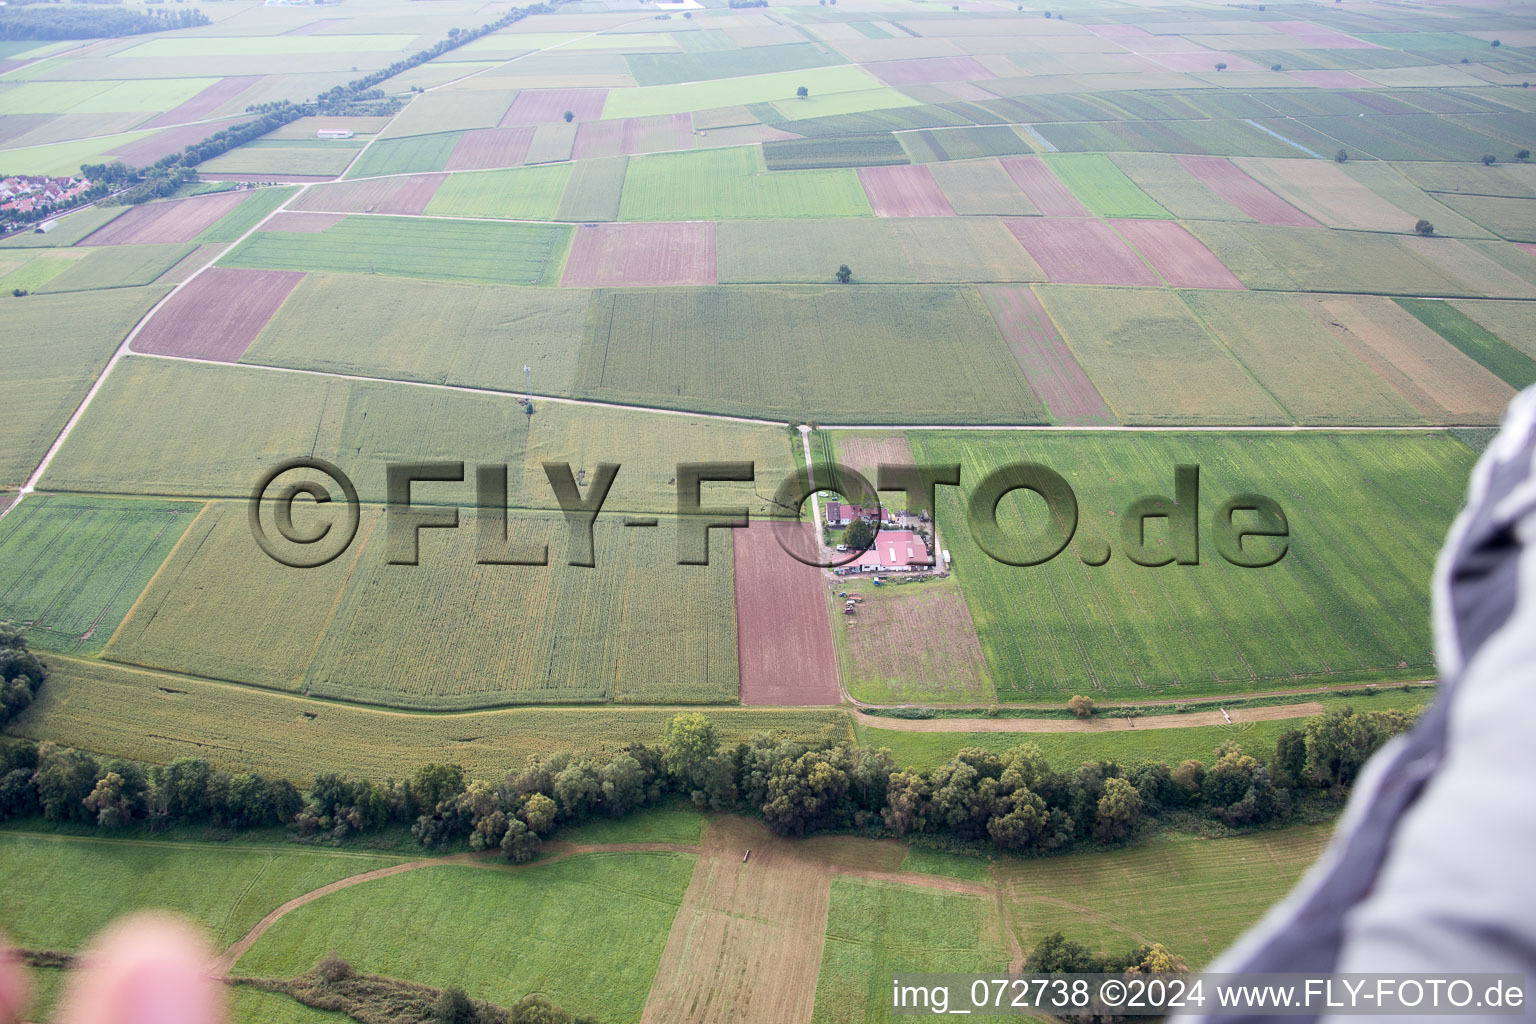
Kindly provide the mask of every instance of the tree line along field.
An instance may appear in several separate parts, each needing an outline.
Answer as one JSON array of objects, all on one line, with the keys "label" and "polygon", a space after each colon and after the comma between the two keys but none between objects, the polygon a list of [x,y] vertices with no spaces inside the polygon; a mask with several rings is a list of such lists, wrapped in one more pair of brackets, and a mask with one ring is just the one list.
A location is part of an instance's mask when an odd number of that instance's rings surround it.
[{"label": "tree line along field", "polygon": [[[966,524],[959,496],[942,488],[938,523],[966,597],[1000,700],[1053,701],[1081,692],[1106,698],[1217,694],[1361,680],[1418,678],[1434,672],[1428,633],[1428,585],[1435,552],[1458,506],[1474,453],[1447,434],[1230,434],[1048,435],[1006,438],[942,433],[911,435],[917,461],[959,462],[972,488],[991,468],[1032,459],[1060,472],[1077,493],[1080,521],[1071,546],[1045,565],[1007,566],[984,555]],[[1133,500],[1144,495],[1172,495],[1175,464],[1200,465],[1201,565],[1147,568],[1128,561],[1119,520]],[[1278,565],[1260,569],[1239,568],[1221,560],[1211,539],[1209,517],[1226,497],[1241,492],[1268,494],[1285,510],[1290,530],[1289,549]],[[1007,537],[1033,536],[1043,520],[1042,508],[1013,495],[1001,504],[998,518]],[[1169,545],[1163,521],[1147,528],[1153,550]],[[1107,543],[1112,553],[1108,564],[1092,568],[1082,560],[1100,558]]]}]

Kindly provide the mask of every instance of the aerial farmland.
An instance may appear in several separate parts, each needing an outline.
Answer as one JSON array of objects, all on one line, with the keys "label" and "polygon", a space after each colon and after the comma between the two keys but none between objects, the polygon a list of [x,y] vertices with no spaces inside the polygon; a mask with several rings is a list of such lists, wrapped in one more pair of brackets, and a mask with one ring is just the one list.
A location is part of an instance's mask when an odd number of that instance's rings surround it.
[{"label": "aerial farmland", "polygon": [[1325,848],[1360,762],[1437,698],[1430,590],[1437,555],[1508,404],[1536,379],[1536,17],[1518,0],[1297,0],[1245,5],[1117,0],[436,0],[135,0],[0,7],[0,856],[0,941],[34,969],[28,1022],[60,1020],[89,976],[76,958],[114,918],[167,909],[200,937],[235,1024],[401,1021],[834,1024],[893,1019],[893,973],[1031,973],[1066,948],[1080,971],[1203,969],[1282,897]]}]

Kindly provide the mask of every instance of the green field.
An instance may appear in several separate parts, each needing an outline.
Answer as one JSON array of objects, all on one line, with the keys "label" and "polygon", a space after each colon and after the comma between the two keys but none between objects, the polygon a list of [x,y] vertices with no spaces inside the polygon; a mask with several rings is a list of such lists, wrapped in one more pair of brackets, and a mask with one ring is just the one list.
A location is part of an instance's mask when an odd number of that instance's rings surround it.
[{"label": "green field", "polygon": [[533,167],[477,172],[463,172],[449,175],[433,195],[425,210],[428,215],[450,217],[495,218],[527,220],[549,220],[555,218],[571,174],[571,164],[563,163]]},{"label": "green field", "polygon": [[583,160],[572,165],[570,178],[555,215],[556,220],[578,222],[615,220],[618,216],[623,184],[627,170],[628,156],[616,156]]},{"label": "green field", "polygon": [[74,262],[63,272],[50,278],[37,288],[39,292],[69,292],[142,286],[151,284],[195,250],[196,246],[188,244],[158,244],[154,245],[113,246],[94,249],[85,258]]},{"label": "green field", "polygon": [[99,652],[199,509],[196,504],[43,496],[30,496],[0,522],[0,620],[23,624],[30,644],[42,649],[71,653]]},{"label": "green field", "polygon": [[[421,765],[448,758],[465,766],[470,776],[495,784],[531,757],[573,750],[609,756],[635,742],[658,744],[676,711],[619,706],[572,708],[531,707],[466,713],[410,714],[350,706],[236,685],[149,672],[103,662],[52,657],[50,677],[30,709],[12,726],[15,733],[90,750],[110,750],[145,762],[166,763],[178,757],[204,757],[222,771],[262,771],[306,786],[318,771],[378,780],[408,777]],[[705,713],[717,726],[722,744],[745,742],[758,731],[777,737],[812,737],[831,725],[841,739],[849,736],[846,716],[838,709],[807,711],[770,708],[708,708]]]},{"label": "green field", "polygon": [[[57,436],[118,344],[145,312],[166,293],[163,288],[126,288],[70,295],[6,297],[6,330],[0,338],[0,406],[9,412],[0,425],[0,486],[14,486],[26,480]],[[66,319],[71,329],[60,333],[56,327]]]},{"label": "green field", "polygon": [[239,147],[199,165],[201,169],[212,173],[248,175],[254,177],[298,175],[331,177],[342,174],[358,155],[358,148],[344,144],[312,145],[294,143],[290,145],[264,146],[250,145]]},{"label": "green field", "polygon": [[812,1022],[831,1024],[853,1021],[902,1020],[891,1013],[891,974],[903,972],[921,972],[999,975],[1007,971],[1009,956],[1005,936],[992,901],[980,895],[962,894],[842,877],[832,879],[826,931]]},{"label": "green field", "polygon": [[1511,346],[1448,302],[1428,299],[1399,298],[1397,303],[1456,347],[1514,388],[1522,389],[1536,382],[1536,360]]},{"label": "green field", "polygon": [[[1077,692],[1105,698],[1196,696],[1379,679],[1419,679],[1433,674],[1427,596],[1434,556],[1459,504],[1474,454],[1446,433],[1355,435],[1067,435],[1006,437],[919,433],[911,436],[917,461],[961,462],[963,481],[973,488],[992,467],[1032,460],[1060,471],[1077,493],[1080,525],[1070,547],[1047,564],[1018,568],[992,560],[978,548],[955,493],[942,488],[938,524],[969,606],[1001,700],[1063,700]],[[1142,567],[1129,561],[1118,519],[1139,496],[1171,494],[1177,464],[1201,465],[1201,566]],[[1231,566],[1217,552],[1208,519],[1226,497],[1243,491],[1272,495],[1289,518],[1289,550],[1278,564],[1262,569]],[[1037,535],[1043,520],[1038,500],[1007,497],[998,513],[1005,537]],[[1147,526],[1149,547],[1167,548],[1166,521]],[[1089,568],[1080,559],[1101,556],[1107,542],[1112,553],[1109,564]]]},{"label": "green field", "polygon": [[767,142],[762,148],[767,169],[771,171],[805,169],[874,166],[909,163],[908,157],[893,133]]},{"label": "green field", "polygon": [[[241,937],[267,913],[289,899],[340,878],[396,863],[401,859],[346,851],[304,851],[291,846],[223,845],[161,841],[137,842],[20,834],[0,830],[0,854],[7,864],[8,883],[0,892],[0,924],[10,939],[23,947],[77,951],[83,949],[90,937],[113,919],[137,909],[159,908],[183,914],[205,928],[219,948]],[[88,887],[92,898],[80,899],[82,887]]]},{"label": "green field", "polygon": [[602,461],[623,466],[609,494],[604,512],[676,513],[677,495],[673,480],[678,462],[744,459],[755,462],[761,497],[749,483],[707,485],[706,502],[745,505],[757,516],[771,508],[771,489],[791,471],[792,448],[783,427],[654,414],[538,400],[531,418],[511,396],[472,394],[402,384],[346,381],[246,367],[211,366],[132,357],[119,364],[43,477],[45,490],[246,498],[263,470],[289,457],[313,454],[331,460],[353,478],[365,504],[385,499],[385,464],[399,459],[464,461],[469,468],[465,484],[444,484],[419,492],[452,503],[472,504],[476,463],[511,463],[511,506],[552,510],[558,507],[541,465],[550,460],[570,463],[574,472],[594,473]]},{"label": "green field", "polygon": [[7,258],[2,261],[8,269],[0,279],[0,294],[10,292],[12,298],[16,289],[31,292],[40,291],[53,279],[69,270],[80,261],[91,254],[90,250],[75,248],[58,250],[39,250],[34,253],[14,252],[15,259]]},{"label": "green field", "polygon": [[767,172],[755,147],[656,154],[632,158],[628,163],[619,214],[622,220],[654,220],[866,216],[871,213],[868,201],[853,169]]},{"label": "green field", "polygon": [[264,188],[254,193],[238,206],[201,233],[197,240],[204,243],[229,243],[237,240],[294,195],[298,189],[291,188]]},{"label": "green field", "polygon": [[121,55],[137,58],[165,58],[218,56],[319,55],[338,53],[381,53],[406,49],[415,38],[412,34],[375,34],[343,34],[200,37],[190,38],[159,38],[137,44]]},{"label": "green field", "polygon": [[[610,93],[603,111],[604,118],[630,117],[689,112],[719,107],[788,100],[808,108],[807,116],[836,112],[813,102],[834,94],[873,91],[885,98],[886,93],[896,94],[897,101],[858,107],[871,110],[879,106],[901,106],[917,102],[903,99],[895,90],[883,90],[876,79],[859,67],[841,66],[747,76],[673,85],[659,85],[615,90]],[[812,101],[803,103],[795,99],[796,89],[802,86],[808,89]]]},{"label": "green field", "polygon": [[318,233],[272,231],[254,234],[221,261],[221,265],[262,269],[291,269],[399,276],[468,283],[542,285],[555,283],[571,232],[566,227],[478,222],[436,222],[411,217],[351,216]]},{"label": "green field", "polygon": [[[379,143],[398,140],[408,136],[426,136],[456,140],[456,135],[443,136],[438,133],[452,133],[497,126],[512,102],[513,94],[509,89],[465,89],[451,88],[436,92],[420,94],[399,114],[393,118],[383,133],[387,137]],[[358,176],[366,172],[356,169],[351,176]]]},{"label": "green field", "polygon": [[779,72],[792,72],[843,64],[843,58],[830,49],[805,42],[727,50],[686,53],[659,53],[629,54],[624,59],[639,86],[646,87],[769,74]]},{"label": "green field", "polygon": [[670,927],[692,872],[694,856],[674,853],[598,853],[512,871],[450,866],[429,867],[355,886],[299,908],[278,922],[235,966],[240,974],[286,977],[309,969],[333,949],[362,971],[440,985],[459,984],[473,996],[508,1006],[533,991],[566,1008],[608,1022],[638,1022]]},{"label": "green field", "polygon": [[1093,212],[1104,217],[1145,218],[1170,218],[1170,213],[1139,188],[1106,156],[1098,154],[1049,155],[1045,158],[1050,169]]},{"label": "green field", "polygon": [[348,179],[378,175],[439,171],[443,168],[461,137],[462,132],[439,132],[401,138],[385,138],[374,141],[348,165],[344,163],[336,172],[346,168]]},{"label": "green field", "polygon": [[716,226],[717,275],[721,283],[780,284],[831,284],[838,264],[848,263],[859,283],[914,283],[913,268],[898,242],[891,218],[825,218],[815,219],[765,221],[723,221]]},{"label": "green field", "polygon": [[63,247],[72,246],[117,217],[127,212],[128,206],[92,206],[82,210],[73,212],[58,219],[54,228],[46,233],[24,232],[0,240],[0,250],[14,248],[21,249]]},{"label": "green field", "polygon": [[[577,370],[577,392],[607,400],[706,411],[859,422],[1042,422],[1044,416],[973,288],[910,287],[893,294],[888,289],[833,286],[669,290],[613,289],[595,293],[587,338]],[[898,376],[869,371],[888,355],[892,339],[923,340],[901,350],[903,369]]]},{"label": "green field", "polygon": [[1175,218],[1247,222],[1250,218],[1183,168],[1173,156],[1164,154],[1130,153],[1111,156],[1116,166],[1132,183]]},{"label": "green field", "polygon": [[1291,418],[1195,316],[1174,291],[1146,289],[1039,285],[1035,290],[1076,358],[1122,423],[1147,425],[1246,424],[1284,424]]},{"label": "green field", "polygon": [[1006,892],[1013,929],[1026,950],[1052,931],[1058,931],[1100,953],[1124,954],[1148,942],[1160,942],[1199,970],[1263,915],[1270,905],[1286,894],[1318,857],[1331,834],[1328,827],[1309,826],[1211,840],[1184,838],[1115,851],[1031,860],[1001,861],[995,871]]},{"label": "green field", "polygon": [[521,366],[530,365],[534,386],[540,393],[570,394],[585,328],[589,296],[584,291],[447,284],[368,276],[308,274],[242,357],[244,362],[520,392],[525,387]]}]

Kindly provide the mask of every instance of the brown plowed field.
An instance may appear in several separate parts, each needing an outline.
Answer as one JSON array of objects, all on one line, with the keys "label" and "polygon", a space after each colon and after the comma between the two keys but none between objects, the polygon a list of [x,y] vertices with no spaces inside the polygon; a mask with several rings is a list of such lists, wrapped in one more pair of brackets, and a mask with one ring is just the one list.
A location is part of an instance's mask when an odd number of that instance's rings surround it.
[{"label": "brown plowed field", "polygon": [[401,177],[389,177],[350,182],[341,182],[311,189],[295,201],[291,208],[295,210],[406,215],[420,215],[430,199],[445,178],[445,173],[435,172]]},{"label": "brown plowed field", "polygon": [[1186,288],[1243,290],[1244,286],[1202,243],[1176,222],[1155,220],[1121,220],[1115,225],[1120,234],[1134,245],[1170,286]]},{"label": "brown plowed field", "polygon": [[459,140],[447,161],[446,171],[506,168],[520,166],[524,161],[535,130],[532,126],[509,127],[468,131]]},{"label": "brown plowed field", "polygon": [[1044,405],[1054,422],[1075,425],[1114,425],[1117,420],[1076,359],[1032,290],[1027,286],[980,286],[979,291],[1032,390]]},{"label": "brown plowed field", "polygon": [[187,243],[253,194],[246,191],[231,191],[167,202],[154,202],[134,207],[85,238],[79,244],[87,246],[170,243]]},{"label": "brown plowed field", "polygon": [[500,122],[501,127],[562,122],[565,111],[572,111],[575,122],[600,118],[608,91],[604,88],[569,88],[565,89],[526,89],[519,92]]},{"label": "brown plowed field", "polygon": [[238,359],[304,275],[302,272],[224,268],[211,268],[190,282],[157,312],[132,344],[133,351],[234,362]]},{"label": "brown plowed field", "polygon": [[578,228],[567,263],[562,283],[566,287],[643,286],[660,285],[708,285],[716,283],[716,249],[715,224],[711,222],[586,224]]},{"label": "brown plowed field", "polygon": [[1089,212],[1038,157],[1013,157],[1000,160],[1004,169],[1039,211],[1047,217],[1089,217]]},{"label": "brown plowed field", "polygon": [[274,231],[300,233],[320,233],[345,219],[348,215],[341,213],[317,213],[286,211],[281,211],[272,215],[257,228],[258,232]]},{"label": "brown plowed field", "polygon": [[1154,271],[1103,221],[1030,218],[1016,218],[1004,221],[1009,229],[1054,283],[1157,286],[1161,283]]},{"label": "brown plowed field", "polygon": [[803,705],[836,704],[840,702],[837,667],[820,570],[791,558],[778,544],[772,524],[760,520],[747,529],[733,530],[741,696],[743,704]]},{"label": "brown plowed field", "polygon": [[860,168],[858,174],[875,215],[885,217],[927,217],[954,216],[954,211],[927,166],[922,165],[898,165]]}]

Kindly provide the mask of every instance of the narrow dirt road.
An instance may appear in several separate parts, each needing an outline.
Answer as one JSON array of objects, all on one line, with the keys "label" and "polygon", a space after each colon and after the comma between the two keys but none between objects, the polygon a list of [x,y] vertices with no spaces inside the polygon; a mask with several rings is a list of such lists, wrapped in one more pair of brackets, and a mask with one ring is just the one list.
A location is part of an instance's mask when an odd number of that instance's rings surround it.
[{"label": "narrow dirt road", "polygon": [[1129,731],[1140,731],[1217,725],[1311,717],[1322,713],[1323,707],[1318,701],[1234,709],[1223,714],[1221,710],[1142,717],[1113,716],[1112,710],[1092,719],[957,718],[903,719],[872,715],[857,709],[853,712],[857,720],[868,727],[893,731],[920,732],[1055,733]]}]

